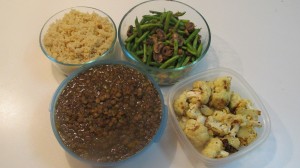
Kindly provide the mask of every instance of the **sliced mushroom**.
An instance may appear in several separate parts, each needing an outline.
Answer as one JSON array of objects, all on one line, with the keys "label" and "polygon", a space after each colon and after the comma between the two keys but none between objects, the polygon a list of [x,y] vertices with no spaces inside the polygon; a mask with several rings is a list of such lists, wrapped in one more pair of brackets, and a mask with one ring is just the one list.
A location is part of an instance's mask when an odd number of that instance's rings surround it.
[{"label": "sliced mushroom", "polygon": [[153,53],[153,58],[157,63],[161,63],[163,61],[163,57],[162,54],[158,53]]},{"label": "sliced mushroom", "polygon": [[192,22],[187,22],[185,25],[186,30],[190,33],[194,31],[195,27],[194,23]]},{"label": "sliced mushroom", "polygon": [[133,26],[131,24],[128,28],[127,33],[127,37],[130,37],[133,33]]},{"label": "sliced mushroom", "polygon": [[169,46],[165,46],[162,48],[162,52],[161,50],[162,55],[168,57],[173,55],[173,49]]},{"label": "sliced mushroom", "polygon": [[165,32],[161,29],[156,29],[156,33],[158,38],[158,40],[163,41],[166,39],[166,35]]},{"label": "sliced mushroom", "polygon": [[158,43],[154,43],[153,48],[154,53],[160,53],[162,48],[164,47],[164,44],[161,42],[156,42]]}]

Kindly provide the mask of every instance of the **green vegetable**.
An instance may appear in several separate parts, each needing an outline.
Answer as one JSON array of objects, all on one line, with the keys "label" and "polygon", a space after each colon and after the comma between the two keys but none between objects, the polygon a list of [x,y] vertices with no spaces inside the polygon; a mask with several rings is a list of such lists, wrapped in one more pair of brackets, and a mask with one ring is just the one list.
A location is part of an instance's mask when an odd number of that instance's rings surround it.
[{"label": "green vegetable", "polygon": [[163,69],[170,65],[172,63],[176,61],[179,57],[178,55],[176,56],[175,56],[169,59],[160,66],[159,68]]},{"label": "green vegetable", "polygon": [[180,19],[181,16],[185,15],[185,12],[177,12],[175,13],[171,11],[157,11],[149,10],[150,14],[143,15],[141,20],[139,23],[138,17],[135,18],[132,32],[128,33],[129,35],[125,41],[125,47],[131,54],[134,58],[143,63],[150,66],[155,67],[162,69],[167,69],[178,68],[186,65],[197,60],[201,56],[203,45],[201,42],[201,37],[202,36],[198,35],[201,29],[199,28],[194,28],[191,30],[187,30],[185,24],[191,21],[187,19]]}]

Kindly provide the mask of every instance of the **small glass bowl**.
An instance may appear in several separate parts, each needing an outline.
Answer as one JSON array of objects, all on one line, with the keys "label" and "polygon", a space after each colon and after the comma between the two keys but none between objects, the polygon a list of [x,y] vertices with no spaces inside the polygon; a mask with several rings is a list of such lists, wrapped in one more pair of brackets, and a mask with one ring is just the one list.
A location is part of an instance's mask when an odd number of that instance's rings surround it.
[{"label": "small glass bowl", "polygon": [[[265,142],[269,135],[271,128],[271,122],[267,111],[264,105],[260,99],[255,92],[243,77],[236,72],[230,69],[226,68],[217,68],[215,69],[208,70],[189,77],[179,82],[172,87],[169,92],[167,97],[168,101],[169,113],[172,125],[176,132],[181,145],[182,145],[183,150],[186,154],[193,162],[193,164],[197,165],[203,163],[209,166],[216,166],[224,164],[232,161],[241,157],[245,155],[256,148],[264,142]],[[216,78],[223,76],[232,76],[231,85],[231,90],[239,94],[243,98],[249,99],[253,104],[253,106],[261,111],[261,115],[259,116],[259,120],[263,127],[256,129],[257,133],[257,139],[249,145],[245,147],[241,147],[238,152],[229,155],[228,157],[215,159],[209,158],[200,153],[192,144],[187,137],[179,125],[173,106],[174,100],[184,91],[192,88],[192,84],[196,81],[200,80],[207,81],[212,80]]]},{"label": "small glass bowl", "polygon": [[[109,15],[102,11],[98,9],[90,7],[82,6],[75,6],[77,7],[73,7],[65,9],[56,13],[48,19],[42,28],[39,37],[39,41],[41,49],[43,52],[47,57],[63,74],[68,75],[73,71],[78,68],[82,66],[96,61],[97,60],[109,59],[114,53],[115,49],[115,45],[117,37],[117,31],[116,26],[113,20]],[[45,47],[44,41],[44,37],[48,30],[50,26],[58,20],[63,18],[65,14],[69,13],[72,10],[76,10],[84,13],[88,13],[90,14],[95,13],[100,16],[103,17],[108,18],[109,24],[110,22],[112,26],[114,31],[114,35],[113,40],[109,47],[107,51],[106,51],[101,55],[92,60],[87,61],[87,62],[75,64],[71,63],[67,63],[59,61],[52,56],[47,51]]]},{"label": "small glass bowl", "polygon": [[[177,1],[147,1],[139,4],[130,9],[123,17],[119,25],[118,32],[118,38],[123,52],[127,60],[142,67],[144,69],[150,73],[158,83],[160,85],[171,85],[175,83],[188,74],[192,69],[198,65],[198,64],[206,54],[209,48],[211,40],[211,35],[209,27],[206,21],[202,15],[196,10],[192,7],[184,3]],[[161,11],[168,10],[175,12],[179,11],[180,12],[186,12],[184,16],[180,17],[183,19],[190,19],[191,22],[194,22],[195,26],[201,28],[200,34],[201,36],[201,40],[203,44],[203,48],[201,56],[197,60],[192,63],[182,67],[171,69],[161,69],[154,67],[149,66],[135,59],[135,57],[126,49],[125,45],[125,41],[127,37],[127,30],[130,25],[134,25],[136,16],[140,20],[143,15],[149,14],[149,10]]]},{"label": "small glass bowl", "polygon": [[[52,129],[55,136],[58,142],[65,151],[73,157],[82,162],[94,166],[106,167],[107,166],[116,166],[132,160],[139,156],[154,144],[159,142],[164,132],[167,125],[168,117],[168,109],[164,101],[163,95],[159,86],[147,72],[133,64],[126,61],[118,60],[100,60],[87,65],[85,65],[72,72],[59,86],[53,96],[50,106],[50,116]],[[145,145],[142,149],[133,155],[123,160],[118,161],[114,162],[98,162],[85,159],[81,157],[75,153],[69,148],[65,144],[62,140],[57,128],[55,119],[56,105],[60,95],[64,89],[68,84],[70,82],[80,74],[88,70],[93,67],[101,65],[123,65],[138,71],[147,77],[157,91],[159,95],[161,101],[162,111],[162,115],[160,124],[155,134],[149,142],[149,143]]]}]

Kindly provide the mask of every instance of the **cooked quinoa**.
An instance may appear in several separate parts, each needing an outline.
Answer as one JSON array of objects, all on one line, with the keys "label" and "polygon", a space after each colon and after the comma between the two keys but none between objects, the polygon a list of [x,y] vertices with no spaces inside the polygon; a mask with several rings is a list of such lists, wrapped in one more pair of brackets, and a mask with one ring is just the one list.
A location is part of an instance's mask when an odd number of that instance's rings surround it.
[{"label": "cooked quinoa", "polygon": [[109,49],[114,40],[115,36],[115,31],[112,24],[107,17],[100,16],[94,12],[92,13],[84,13],[74,9],[73,8],[70,12],[65,14],[63,18],[58,20],[50,25],[48,30],[44,37],[43,41],[46,49],[50,56],[54,58],[59,62],[68,63],[79,64],[87,62],[94,59],[102,54]]}]

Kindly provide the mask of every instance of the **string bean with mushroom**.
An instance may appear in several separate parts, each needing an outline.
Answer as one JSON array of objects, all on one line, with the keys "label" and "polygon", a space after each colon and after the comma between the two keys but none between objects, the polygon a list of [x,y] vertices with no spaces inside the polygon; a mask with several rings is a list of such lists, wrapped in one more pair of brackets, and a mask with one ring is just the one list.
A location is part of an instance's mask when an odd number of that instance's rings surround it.
[{"label": "string bean with mushroom", "polygon": [[149,10],[150,14],[143,15],[140,21],[137,16],[133,25],[129,25],[127,32],[127,38],[125,41],[126,45],[125,46],[128,51],[139,61],[148,65],[151,66],[163,69],[177,68],[183,66],[185,66],[200,58],[202,53],[202,49],[203,45],[201,41],[201,35],[199,35],[201,28],[196,28],[195,24],[189,20],[179,18],[185,15],[185,12],[181,12],[163,11],[164,12]]}]

